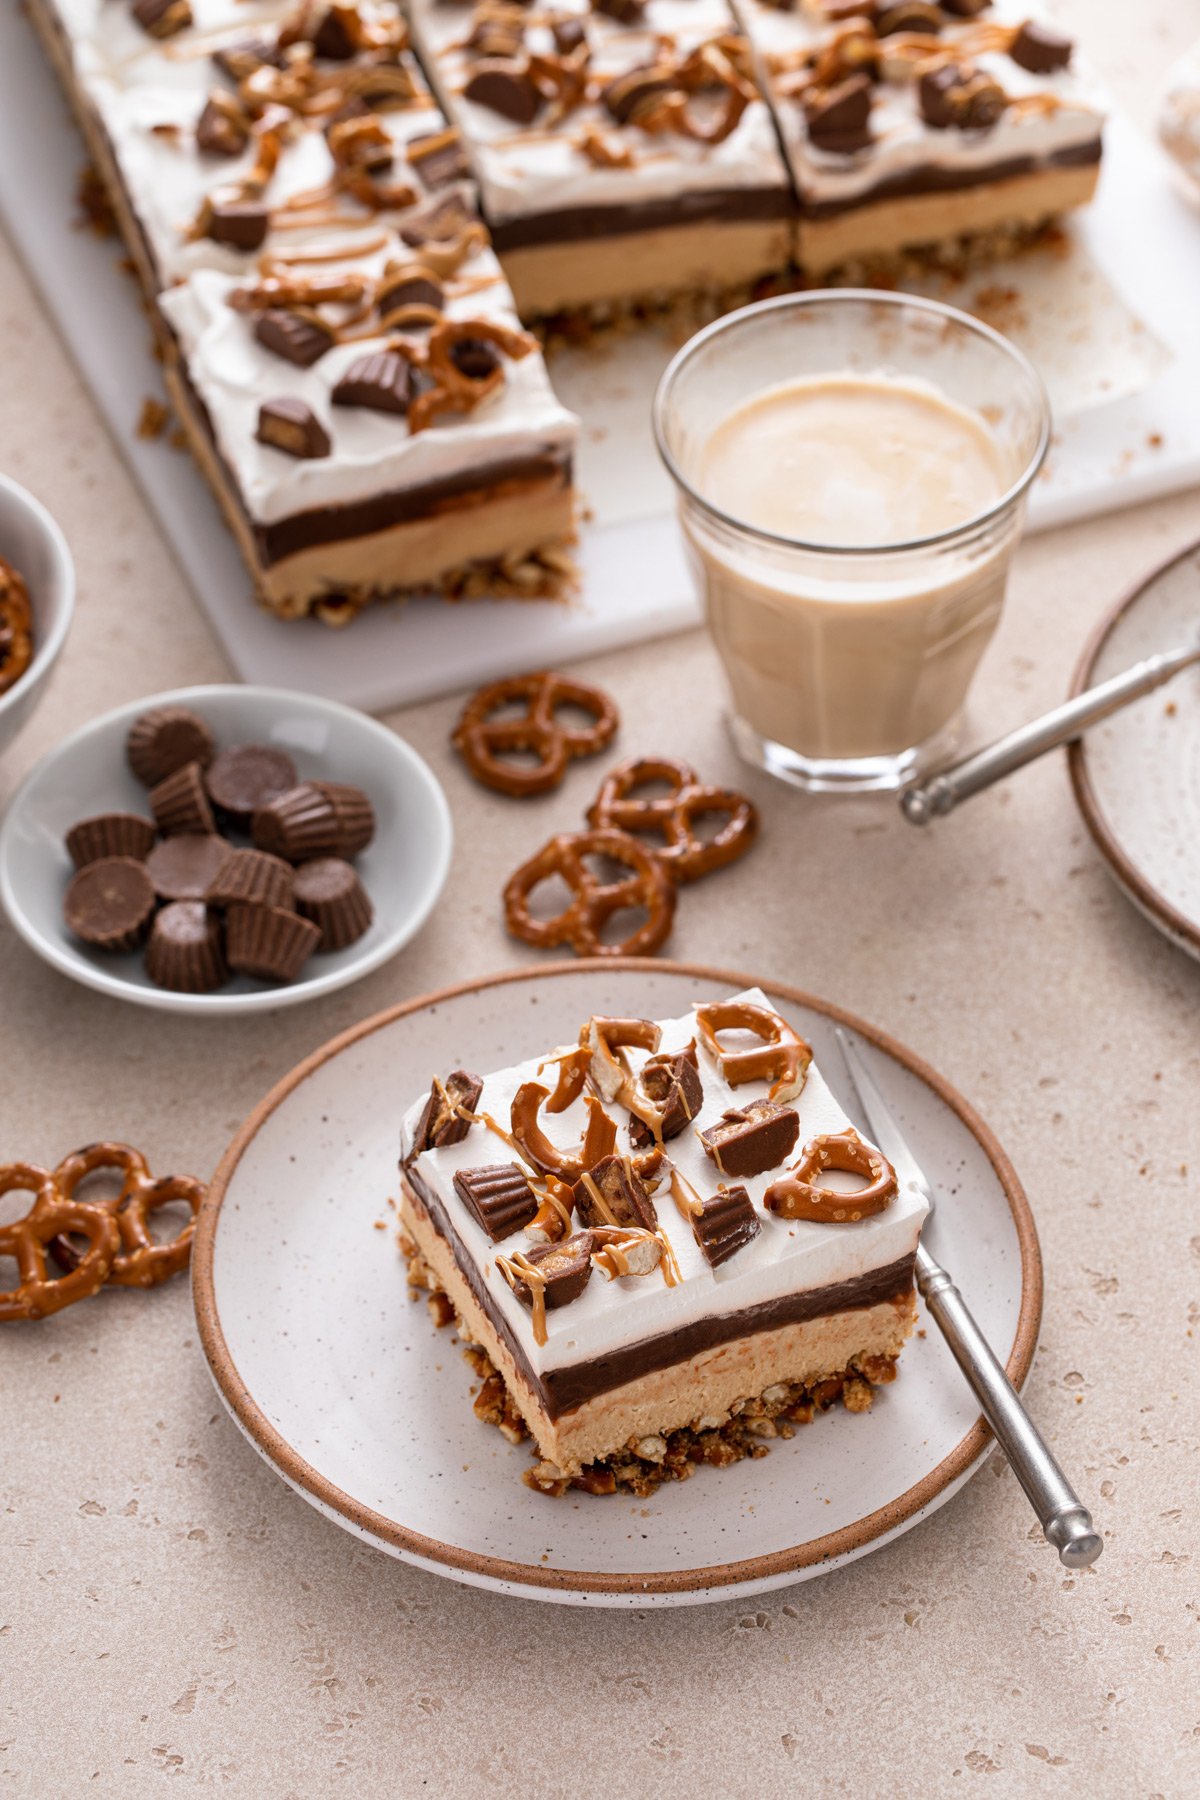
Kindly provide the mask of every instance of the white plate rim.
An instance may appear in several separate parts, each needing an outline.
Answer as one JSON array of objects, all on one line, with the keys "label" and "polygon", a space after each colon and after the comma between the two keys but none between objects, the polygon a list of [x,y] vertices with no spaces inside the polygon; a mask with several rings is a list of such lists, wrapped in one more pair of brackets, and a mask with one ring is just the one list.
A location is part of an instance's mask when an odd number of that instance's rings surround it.
[{"label": "white plate rim", "polygon": [[[446,795],[429,764],[405,739],[358,709],[320,696],[268,686],[227,683],[184,687],[136,699],[85,723],[44,755],[32,768],[11,799],[0,827],[0,904],[20,938],[49,965],[84,986],[134,1005],[195,1016],[230,1016],[294,1006],[325,996],[366,976],[396,955],[418,932],[430,916],[448,877],[453,847],[453,821]],[[9,872],[19,819],[33,792],[50,770],[93,736],[161,705],[196,705],[227,696],[264,705],[296,707],[313,714],[340,716],[366,738],[378,743],[385,756],[402,766],[436,821],[436,838],[421,859],[429,871],[425,896],[413,913],[370,950],[339,968],[300,983],[243,994],[182,994],[135,985],[65,950],[42,931],[18,901]]]},{"label": "white plate rim", "polygon": [[[1148,921],[1184,952],[1200,960],[1200,923],[1180,911],[1161,892],[1129,854],[1103,808],[1089,773],[1086,735],[1068,745],[1068,765],[1073,793],[1085,826],[1120,888]],[[1073,676],[1069,698],[1074,698],[1095,683],[1095,668],[1109,639],[1126,615],[1178,567],[1200,554],[1200,538],[1168,557],[1134,585],[1103,618],[1087,642]]]},{"label": "white plate rim", "polygon": [[1034,1218],[1014,1167],[988,1126],[964,1098],[924,1060],[884,1032],[837,1005],[786,984],[707,965],[655,958],[601,957],[519,967],[453,984],[392,1006],[337,1035],[301,1061],[253,1109],[223,1155],[201,1209],[192,1253],[192,1291],[201,1345],[220,1396],[242,1432],[288,1485],[327,1517],[368,1542],[440,1574],[532,1598],[619,1604],[673,1595],[721,1599],[734,1590],[780,1578],[800,1579],[819,1565],[863,1553],[913,1525],[962,1486],[992,1447],[991,1433],[979,1418],[943,1461],[887,1505],[838,1530],[779,1551],[704,1568],[616,1575],[514,1562],[429,1538],[360,1503],[310,1465],[265,1416],[241,1377],[223,1334],[214,1278],[214,1256],[221,1209],[241,1159],[267,1118],[311,1076],[360,1040],[406,1016],[489,987],[618,969],[677,975],[740,989],[758,984],[771,996],[814,1010],[864,1038],[926,1083],[971,1132],[990,1162],[1006,1198],[1016,1232],[1021,1271],[1021,1299],[1013,1343],[1005,1365],[1010,1381],[1020,1391],[1032,1363],[1042,1315],[1043,1267]]}]

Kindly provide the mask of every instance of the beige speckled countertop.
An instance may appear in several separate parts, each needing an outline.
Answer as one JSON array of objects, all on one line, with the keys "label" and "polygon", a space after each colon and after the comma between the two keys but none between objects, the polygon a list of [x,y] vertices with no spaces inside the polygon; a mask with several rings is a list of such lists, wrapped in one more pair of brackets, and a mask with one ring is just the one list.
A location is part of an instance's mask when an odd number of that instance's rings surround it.
[{"label": "beige speckled countertop", "polygon": [[[1200,1168],[1200,970],[1146,926],[1110,886],[1073,809],[1062,762],[1053,758],[921,837],[882,804],[815,804],[754,780],[765,818],[762,849],[683,905],[672,952],[762,971],[839,999],[913,1045],[980,1106],[1016,1160],[1037,1211],[1048,1273],[1044,1331],[1027,1401],[1096,1512],[1108,1546],[1096,1570],[1069,1578],[1041,1539],[1013,1478],[996,1459],[949,1507],[893,1545],[827,1579],[746,1604],[640,1614],[581,1613],[504,1600],[422,1574],[360,1546],[290,1493],[237,1434],[209,1387],[185,1283],[5,1331],[0,1346],[0,1795],[148,1794],[209,1789],[247,1796],[350,1794],[923,1794],[1181,1796],[1200,1792],[1200,1224],[1194,1171]],[[454,872],[438,916],[407,951],[369,981],[324,1003],[214,1029],[110,1003],[59,978],[0,927],[0,1156],[50,1160],[96,1136],[138,1141],[157,1165],[209,1173],[252,1098],[336,1030],[406,995],[515,961],[491,900],[537,824],[566,826],[579,802],[577,783],[538,804],[535,823],[473,789],[446,752],[453,703],[439,701],[393,719],[444,778],[459,832]],[[130,698],[187,682],[227,679],[225,664],[61,345],[0,241],[0,465],[54,507],[80,565],[79,615],[50,698],[0,764],[0,802],[70,727]],[[1039,539],[1021,550],[1004,627],[984,666],[974,716],[983,735],[1058,700],[1092,620],[1125,586],[1200,531],[1195,494]],[[623,706],[625,752],[671,750],[719,781],[744,780],[716,718],[714,658],[696,635],[590,666]],[[1142,119],[1167,58],[1200,31],[1196,0],[1058,6]]]}]

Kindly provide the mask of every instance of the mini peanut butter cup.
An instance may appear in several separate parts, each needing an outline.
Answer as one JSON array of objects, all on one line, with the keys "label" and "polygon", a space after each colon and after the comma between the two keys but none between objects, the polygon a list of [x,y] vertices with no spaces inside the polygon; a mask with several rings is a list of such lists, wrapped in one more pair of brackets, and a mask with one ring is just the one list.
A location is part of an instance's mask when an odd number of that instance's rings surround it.
[{"label": "mini peanut butter cup", "polygon": [[306,782],[290,788],[254,813],[251,832],[256,848],[294,863],[337,855],[341,842],[341,825],[334,801],[314,783]]},{"label": "mini peanut butter cup", "polygon": [[232,747],[217,754],[208,771],[207,782],[209,796],[222,815],[243,828],[248,828],[255,812],[297,784],[297,773],[294,763],[287,753],[272,746],[250,744]]},{"label": "mini peanut butter cup", "polygon": [[156,893],[164,901],[203,900],[228,853],[229,846],[223,838],[211,833],[182,833],[167,838],[155,846],[146,859],[146,867]]},{"label": "mini peanut butter cup", "polygon": [[294,890],[296,911],[319,927],[321,938],[318,949],[324,953],[339,950],[358,940],[369,928],[373,915],[372,905],[355,870],[350,863],[334,856],[307,861],[296,870]]},{"label": "mini peanut butter cup", "polygon": [[276,857],[254,849],[229,850],[205,896],[210,905],[226,906],[240,902],[261,904],[291,910],[293,906],[293,871],[290,865]]},{"label": "mini peanut butter cup", "polygon": [[196,762],[206,768],[213,760],[215,746],[212,732],[204,719],[189,709],[178,706],[166,706],[154,709],[140,716],[131,727],[126,740],[126,757],[131,770],[146,787],[153,787],[187,763]]},{"label": "mini peanut butter cup", "polygon": [[374,808],[363,790],[353,785],[326,781],[314,781],[311,785],[331,801],[337,816],[339,837],[336,855],[351,860],[368,847],[375,834],[376,822]]},{"label": "mini peanut butter cup", "polygon": [[71,932],[88,945],[109,952],[127,952],[141,944],[155,909],[155,890],[145,864],[128,857],[107,857],[90,863],[73,876],[64,898],[64,917]]},{"label": "mini peanut butter cup", "polygon": [[140,815],[125,813],[112,813],[92,817],[78,822],[66,833],[65,844],[76,868],[80,869],[103,858],[120,857],[143,861],[153,846],[156,834],[153,825]]},{"label": "mini peanut butter cup", "polygon": [[240,903],[229,907],[226,922],[226,955],[230,968],[266,980],[289,982],[294,981],[321,938],[318,928],[308,920],[282,908]]},{"label": "mini peanut butter cup", "polygon": [[219,925],[201,901],[179,901],[167,905],[156,916],[146,948],[144,960],[147,976],[159,987],[181,993],[205,993],[220,988],[229,977],[221,949]]},{"label": "mini peanut butter cup", "polygon": [[215,830],[215,820],[205,787],[203,771],[199,762],[191,762],[178,769],[150,790],[149,801],[160,832],[166,836],[187,833],[212,834]]}]

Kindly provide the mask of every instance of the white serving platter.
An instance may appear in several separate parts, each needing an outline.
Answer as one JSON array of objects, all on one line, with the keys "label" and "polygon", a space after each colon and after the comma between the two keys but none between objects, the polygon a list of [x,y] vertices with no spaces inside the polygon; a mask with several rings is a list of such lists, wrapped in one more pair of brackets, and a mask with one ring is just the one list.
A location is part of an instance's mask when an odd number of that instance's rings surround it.
[{"label": "white serving platter", "polygon": [[[279,623],[252,605],[244,566],[197,469],[187,455],[134,434],[144,398],[162,394],[146,321],[116,246],[74,226],[76,182],[86,156],[57,83],[19,7],[0,6],[0,214],[238,675],[380,711],[538,665],[556,664],[689,627],[699,616],[649,429],[649,396],[673,346],[665,332],[641,331],[592,351],[555,356],[551,370],[561,395],[584,419],[577,481],[591,515],[582,530],[582,593],[571,607],[509,602],[472,606],[469,617],[432,599],[376,608],[335,639],[317,623]],[[1200,216],[1175,186],[1163,155],[1118,116],[1110,123],[1099,201],[1074,227],[1069,250],[1040,252],[959,283],[924,283],[925,290],[978,311],[1021,344],[1046,375],[1057,415],[1054,446],[1030,507],[1031,530],[1085,518],[1200,482],[1200,338],[1194,328],[1196,294],[1200,294]]]},{"label": "white serving platter", "polygon": [[[629,959],[542,965],[446,989],[368,1019],[307,1057],[252,1112],[221,1161],[199,1223],[191,1270],[201,1341],[223,1402],[252,1445],[295,1491],[333,1523],[381,1551],[444,1576],[506,1594],[573,1605],[648,1608],[744,1598],[831,1572],[889,1543],[949,1501],[988,1457],[993,1445],[953,1357],[931,1322],[904,1347],[899,1380],[880,1390],[868,1415],[832,1409],[766,1456],[665,1485],[650,1498],[532,1495],[520,1480],[533,1455],[473,1416],[470,1373],[454,1337],[407,1296],[404,1264],[386,1201],[397,1193],[399,1116],[439,1069],[499,1067],[546,1044],[572,1041],[590,1014],[676,1016],[697,1000],[759,985],[808,1041],[835,1091],[845,1082],[833,1026],[852,1031],[939,1200],[930,1243],[958,1280],[982,1329],[1019,1388],[1033,1357],[1041,1311],[1042,1269],[1034,1224],[1017,1176],[987,1127],[934,1071],[893,1040],[826,1003],[758,977],[663,961]],[[1009,1527],[1024,1534],[1029,1522],[1021,1504]]]}]

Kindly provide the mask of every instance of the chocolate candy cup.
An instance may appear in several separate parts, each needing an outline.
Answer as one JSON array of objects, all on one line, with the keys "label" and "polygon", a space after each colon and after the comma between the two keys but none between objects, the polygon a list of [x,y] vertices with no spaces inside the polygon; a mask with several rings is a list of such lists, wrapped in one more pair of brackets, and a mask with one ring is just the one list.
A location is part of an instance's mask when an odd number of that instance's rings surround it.
[{"label": "chocolate candy cup", "polygon": [[293,910],[293,870],[287,863],[278,858],[254,849],[229,850],[206,895],[209,905],[226,906],[242,901]]},{"label": "chocolate candy cup", "polygon": [[143,940],[155,907],[155,890],[144,863],[125,857],[107,857],[89,864],[74,875],[64,898],[64,916],[69,929],[85,943],[107,952],[125,952],[133,949]]},{"label": "chocolate candy cup", "polygon": [[296,910],[318,927],[321,937],[318,949],[324,953],[339,950],[358,940],[369,928],[373,915],[372,905],[353,866],[340,858],[326,857],[306,862],[296,871],[294,889]]},{"label": "chocolate candy cup", "polygon": [[337,855],[341,841],[341,826],[334,802],[313,783],[306,782],[292,787],[255,813],[252,824],[252,837],[257,848],[293,863]]},{"label": "chocolate candy cup", "polygon": [[149,801],[160,832],[167,836],[183,833],[212,834],[215,830],[215,821],[205,788],[203,771],[199,762],[192,762],[175,771],[151,789]]},{"label": "chocolate candy cup", "polygon": [[217,755],[208,771],[207,785],[210,798],[222,814],[235,824],[248,829],[254,813],[297,783],[297,772],[291,757],[285,752],[270,746],[250,744],[233,747]]},{"label": "chocolate candy cup", "polygon": [[235,904],[229,908],[226,926],[226,954],[230,968],[266,980],[289,982],[295,979],[319,941],[320,932],[310,921],[281,908],[248,904]]},{"label": "chocolate candy cup", "polygon": [[203,900],[227,855],[229,847],[225,840],[215,834],[183,833],[165,839],[152,850],[146,860],[146,867],[157,895],[164,901]]},{"label": "chocolate candy cup", "polygon": [[221,950],[219,926],[201,901],[181,901],[169,904],[160,911],[154,921],[144,958],[146,973],[156,985],[175,992],[206,993],[221,987],[229,977]]},{"label": "chocolate candy cup", "polygon": [[358,787],[346,784],[315,780],[311,785],[331,802],[337,815],[339,839],[336,854],[344,859],[353,859],[367,847],[375,835],[376,821],[373,806],[365,793]]},{"label": "chocolate candy cup", "polygon": [[212,732],[204,720],[189,709],[177,706],[167,706],[151,710],[134,721],[126,740],[126,757],[133,774],[147,787],[153,787],[187,763],[197,762],[204,768],[212,762],[215,746]]},{"label": "chocolate candy cup", "polygon": [[156,834],[152,823],[141,816],[127,813],[112,813],[92,817],[78,822],[66,833],[65,844],[76,868],[81,869],[102,858],[121,857],[143,862],[154,843]]}]

